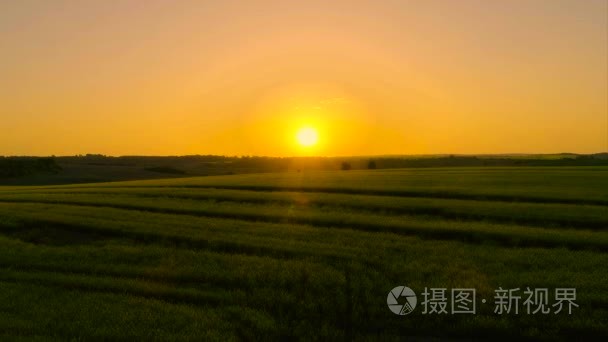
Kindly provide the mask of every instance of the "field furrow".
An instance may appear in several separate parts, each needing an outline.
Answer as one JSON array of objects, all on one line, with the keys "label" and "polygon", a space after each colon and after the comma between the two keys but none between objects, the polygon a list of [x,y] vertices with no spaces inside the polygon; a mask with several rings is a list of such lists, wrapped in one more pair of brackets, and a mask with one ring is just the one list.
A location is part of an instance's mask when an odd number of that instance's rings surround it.
[{"label": "field furrow", "polygon": [[153,198],[160,202],[168,199],[210,201],[266,205],[283,205],[301,207],[313,207],[334,210],[379,213],[393,215],[403,214],[408,215],[419,215],[460,220],[480,220],[499,223],[510,223],[548,227],[566,227],[590,229],[608,229],[608,209],[602,206],[530,203],[508,203],[492,201],[435,199],[423,198],[388,198],[380,196],[350,195],[290,192],[262,194],[250,191],[203,189],[192,190],[155,188],[149,189],[131,188],[90,190],[85,188],[68,192],[64,190],[27,192],[23,193],[1,193],[0,199],[63,199],[94,198],[116,196],[120,199],[128,195],[145,198]]},{"label": "field furrow", "polygon": [[[257,221],[286,224],[290,223],[310,225],[314,227],[335,228],[342,228],[375,232],[387,232],[436,239],[453,239],[477,243],[492,241],[503,245],[520,246],[566,247],[577,249],[589,249],[608,250],[608,233],[581,229],[571,230],[494,224],[490,223],[443,220],[430,217],[376,215],[364,213],[333,211],[307,208],[299,209],[280,207],[249,205],[231,205],[223,203],[210,202],[204,206],[199,202],[183,201],[168,201],[164,203],[151,200],[149,204],[142,200],[136,202],[126,198],[121,199],[111,198],[101,199],[60,200],[51,198],[30,200],[21,198],[3,203],[15,206],[19,203],[28,204],[47,204],[72,206],[72,212],[85,211],[93,212],[97,208],[118,209],[127,211],[123,216],[128,216],[128,211],[141,211],[145,212],[250,221]],[[188,243],[177,234],[171,237],[167,235],[165,239],[175,239],[174,243]],[[140,232],[139,239],[152,238],[153,234]],[[133,236],[135,230],[124,230],[125,236]],[[39,222],[60,224],[61,220],[52,222],[41,218]],[[79,219],[73,220],[71,224],[81,225]],[[26,214],[31,219],[37,216],[33,214]],[[19,216],[18,211],[12,214]],[[27,216],[21,215],[22,220]]]}]

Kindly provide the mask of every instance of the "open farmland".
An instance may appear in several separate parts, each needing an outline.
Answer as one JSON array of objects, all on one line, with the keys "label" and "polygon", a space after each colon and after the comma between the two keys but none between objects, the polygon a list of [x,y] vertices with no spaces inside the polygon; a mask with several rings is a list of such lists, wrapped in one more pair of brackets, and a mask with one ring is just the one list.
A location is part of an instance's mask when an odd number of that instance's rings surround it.
[{"label": "open farmland", "polygon": [[[113,339],[144,338],[172,340],[311,339],[400,339],[404,337],[471,337],[556,339],[608,337],[608,167],[493,167],[272,173],[53,186],[0,186],[0,339]],[[577,307],[571,313],[527,315],[520,301],[519,314],[494,314],[493,299],[497,288],[577,288]],[[421,295],[424,288],[476,288],[478,298],[477,314],[422,314]],[[408,286],[418,294],[418,307],[409,316],[394,315],[385,304],[388,292],[398,285]]]}]

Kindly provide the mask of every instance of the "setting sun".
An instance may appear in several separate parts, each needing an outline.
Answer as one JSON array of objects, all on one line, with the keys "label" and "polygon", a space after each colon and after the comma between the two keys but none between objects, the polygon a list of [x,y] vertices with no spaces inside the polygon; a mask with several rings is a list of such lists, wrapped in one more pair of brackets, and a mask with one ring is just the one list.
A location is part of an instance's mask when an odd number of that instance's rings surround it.
[{"label": "setting sun", "polygon": [[297,140],[300,145],[306,147],[312,146],[316,144],[318,140],[318,135],[317,130],[311,127],[303,127],[297,132],[296,137]]}]

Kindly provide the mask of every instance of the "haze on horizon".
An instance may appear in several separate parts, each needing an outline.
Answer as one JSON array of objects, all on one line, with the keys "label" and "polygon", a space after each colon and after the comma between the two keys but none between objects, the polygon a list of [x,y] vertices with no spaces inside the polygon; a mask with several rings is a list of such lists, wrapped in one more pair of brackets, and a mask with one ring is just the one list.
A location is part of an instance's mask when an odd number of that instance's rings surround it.
[{"label": "haze on horizon", "polygon": [[[467,0],[308,1],[299,3],[282,1],[44,1],[24,0],[0,2],[0,155],[68,155],[90,153],[117,155],[169,155],[202,154],[291,156],[296,155],[345,155],[599,152],[608,150],[608,0],[529,0],[495,1]],[[295,134],[304,127],[314,127],[319,141],[306,149],[295,142]]]}]

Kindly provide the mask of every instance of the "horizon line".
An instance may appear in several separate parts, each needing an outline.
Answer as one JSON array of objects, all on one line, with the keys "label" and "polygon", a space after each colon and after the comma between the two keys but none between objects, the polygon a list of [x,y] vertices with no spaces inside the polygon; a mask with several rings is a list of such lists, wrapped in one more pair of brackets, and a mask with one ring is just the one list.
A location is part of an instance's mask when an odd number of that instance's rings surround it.
[{"label": "horizon line", "polygon": [[599,152],[583,153],[567,152],[545,153],[454,153],[440,153],[418,154],[386,154],[364,155],[336,155],[324,156],[320,155],[300,156],[295,155],[289,156],[252,155],[247,154],[239,155],[217,154],[179,154],[171,155],[135,154],[115,155],[96,153],[65,155],[0,155],[0,158],[23,157],[35,157],[44,158],[53,157],[57,158],[74,157],[105,157],[110,158],[133,157],[213,157],[236,158],[254,157],[261,158],[278,158],[282,159],[295,158],[374,158],[408,157],[447,156],[468,156],[472,157],[479,156],[538,156],[561,155],[590,156],[595,155],[608,154],[608,151],[601,151]]}]

